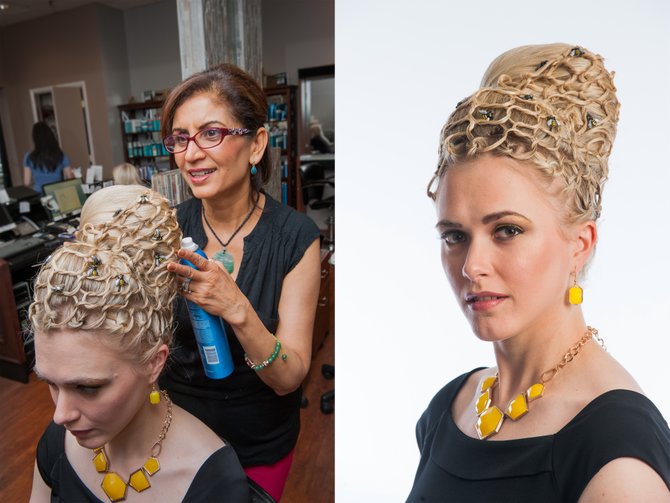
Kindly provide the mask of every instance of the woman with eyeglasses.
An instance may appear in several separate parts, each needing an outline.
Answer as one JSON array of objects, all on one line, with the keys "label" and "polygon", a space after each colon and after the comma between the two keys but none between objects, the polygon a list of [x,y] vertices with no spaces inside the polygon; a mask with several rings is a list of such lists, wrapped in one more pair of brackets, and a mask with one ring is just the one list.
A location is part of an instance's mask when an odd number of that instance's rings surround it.
[{"label": "woman with eyeglasses", "polygon": [[[172,363],[161,382],[175,403],[194,414],[234,447],[248,476],[279,501],[288,474],[299,430],[301,384],[310,367],[312,333],[320,280],[320,258],[319,229],[308,217],[276,201],[262,189],[271,177],[266,126],[267,105],[264,92],[252,77],[233,65],[224,64],[190,76],[170,93],[163,107],[161,130],[165,147],[195,196],[177,207],[178,220],[185,236],[191,236],[210,260],[183,249],[178,255],[196,265],[196,269],[174,263],[168,265],[169,270],[182,277],[182,298],[177,309],[176,347]],[[205,375],[183,298],[194,303],[223,320],[235,367],[232,375],[223,379],[210,379]]]}]

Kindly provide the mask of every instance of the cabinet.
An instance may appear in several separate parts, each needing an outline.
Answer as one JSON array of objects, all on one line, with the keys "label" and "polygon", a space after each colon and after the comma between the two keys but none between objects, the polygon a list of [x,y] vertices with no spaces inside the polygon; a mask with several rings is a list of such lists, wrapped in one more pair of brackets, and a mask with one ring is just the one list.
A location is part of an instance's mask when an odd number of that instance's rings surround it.
[{"label": "cabinet", "polygon": [[327,333],[333,335],[334,331],[334,266],[331,262],[332,251],[326,249],[321,249],[321,281],[314,326],[312,345],[312,359],[315,356],[318,350],[322,346]]},{"label": "cabinet", "polygon": [[265,89],[268,106],[267,120],[266,127],[268,131],[269,141],[268,146],[270,150],[278,152],[278,159],[273,159],[273,166],[280,170],[281,201],[302,211],[302,200],[298,196],[300,187],[297,175],[298,163],[298,150],[297,125],[298,119],[297,86],[290,86],[282,86]]},{"label": "cabinet", "polygon": [[163,103],[162,101],[148,101],[150,102],[133,103],[118,106],[121,119],[122,135],[124,147],[124,157],[126,161],[136,166],[142,179],[149,180],[154,172],[169,170],[169,160],[168,153],[163,145],[160,130],[160,114]]},{"label": "cabinet", "polygon": [[22,330],[18,316],[19,310],[15,298],[9,264],[4,259],[0,259],[0,294],[4,300],[0,305],[0,376],[26,383],[28,379],[28,370],[22,337]]}]

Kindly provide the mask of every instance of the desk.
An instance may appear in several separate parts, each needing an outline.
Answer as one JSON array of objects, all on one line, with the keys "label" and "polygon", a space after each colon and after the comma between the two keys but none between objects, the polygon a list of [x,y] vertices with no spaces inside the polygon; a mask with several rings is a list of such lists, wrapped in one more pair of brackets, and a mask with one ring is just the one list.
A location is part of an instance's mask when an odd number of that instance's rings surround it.
[{"label": "desk", "polygon": [[21,289],[21,298],[17,300],[15,296],[15,285],[24,284],[30,285],[37,270],[34,265],[47,258],[54,246],[59,243],[47,243],[43,246],[0,261],[0,376],[26,383],[32,364],[32,352],[28,350],[28,358],[24,347],[24,332],[27,327],[27,311],[31,296],[29,288]]}]

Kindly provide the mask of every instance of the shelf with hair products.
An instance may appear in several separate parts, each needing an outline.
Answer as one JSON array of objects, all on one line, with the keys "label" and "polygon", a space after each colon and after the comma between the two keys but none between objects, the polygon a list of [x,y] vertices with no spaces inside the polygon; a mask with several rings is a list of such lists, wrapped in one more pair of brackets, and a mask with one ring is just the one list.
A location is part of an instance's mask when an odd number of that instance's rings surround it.
[{"label": "shelf with hair products", "polygon": [[297,123],[298,119],[297,106],[297,86],[287,85],[264,89],[268,103],[268,113],[266,125],[268,132],[268,147],[279,154],[274,164],[280,172],[280,187],[281,201],[299,210],[303,210],[301,198],[296,197],[299,182],[296,176],[298,167],[297,136]]},{"label": "shelf with hair products", "polygon": [[166,171],[169,169],[169,160],[168,153],[163,146],[160,131],[160,113],[163,103],[162,101],[146,101],[126,104],[118,106],[121,120],[122,136],[124,147],[124,157],[125,161],[136,166],[141,179],[149,182],[154,173]]}]

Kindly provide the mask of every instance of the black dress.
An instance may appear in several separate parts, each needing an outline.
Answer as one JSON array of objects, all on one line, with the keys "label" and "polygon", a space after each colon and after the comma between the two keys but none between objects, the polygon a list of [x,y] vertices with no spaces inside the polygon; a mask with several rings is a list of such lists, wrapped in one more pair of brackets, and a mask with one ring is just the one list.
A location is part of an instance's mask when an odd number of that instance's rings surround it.
[{"label": "black dress", "polygon": [[[207,503],[215,501],[224,501],[234,503],[249,503],[251,499],[247,479],[232,448],[226,445],[215,452],[205,461],[196,474],[182,502],[187,503]],[[65,455],[65,429],[51,422],[40,439],[37,449],[37,466],[43,480],[51,489],[51,502],[76,502],[97,503],[101,502],[81,480]]]},{"label": "black dress", "polygon": [[615,390],[604,393],[593,400],[556,434],[529,438],[501,441],[483,441],[465,435],[452,420],[451,407],[457,393],[470,375],[480,369],[476,369],[455,379],[438,392],[417,424],[417,438],[421,454],[420,462],[408,502],[496,501],[537,502],[577,501],[592,477],[608,462],[621,457],[639,458],[654,469],[670,488],[670,431],[666,422],[652,402],[641,394],[627,390]]},{"label": "black dress", "polygon": [[[273,464],[286,456],[295,447],[299,431],[301,388],[284,396],[277,395],[244,361],[244,351],[230,326],[224,323],[235,367],[230,377],[218,380],[209,379],[205,375],[184,301],[179,297],[175,313],[177,322],[175,342],[167,369],[161,380],[161,386],[167,389],[173,402],[197,417],[233,447],[244,467]],[[262,215],[251,233],[244,238],[244,252],[236,280],[238,286],[254,308],[264,325],[271,333],[275,333],[279,320],[278,307],[285,276],[298,264],[307,249],[320,235],[319,229],[311,219],[265,194],[266,200]],[[190,236],[203,250],[208,243],[201,217],[202,203],[197,199],[190,199],[177,207],[178,222],[185,236]]]}]

